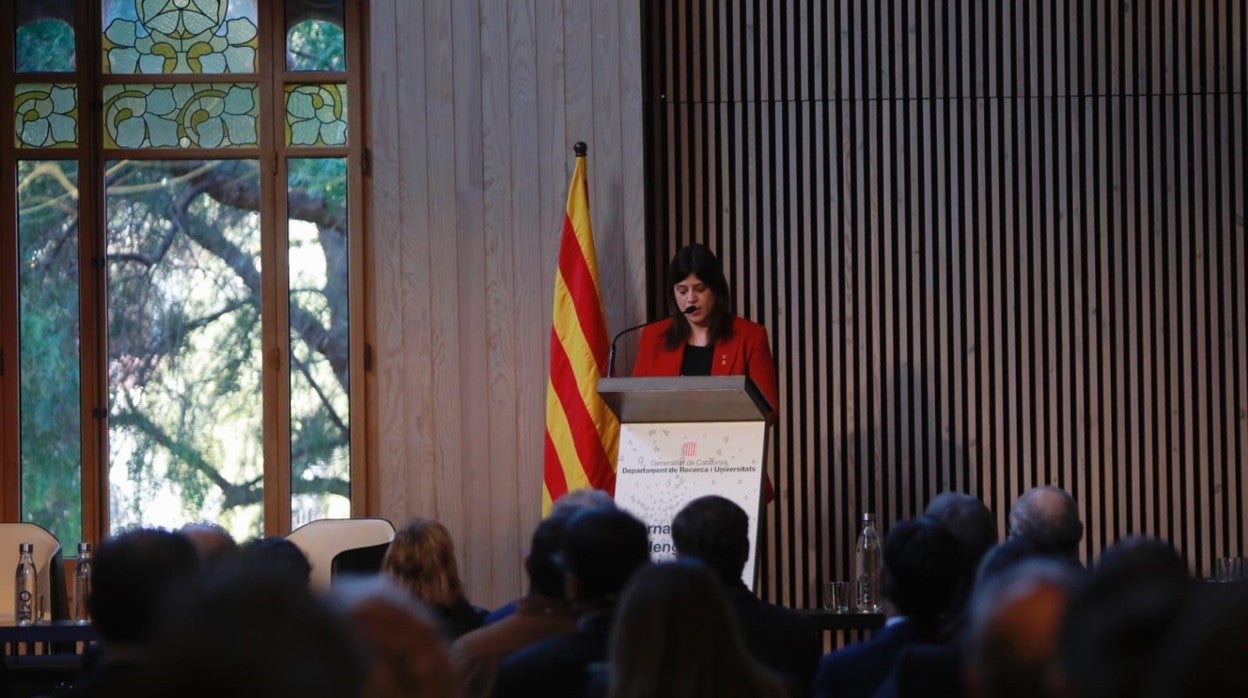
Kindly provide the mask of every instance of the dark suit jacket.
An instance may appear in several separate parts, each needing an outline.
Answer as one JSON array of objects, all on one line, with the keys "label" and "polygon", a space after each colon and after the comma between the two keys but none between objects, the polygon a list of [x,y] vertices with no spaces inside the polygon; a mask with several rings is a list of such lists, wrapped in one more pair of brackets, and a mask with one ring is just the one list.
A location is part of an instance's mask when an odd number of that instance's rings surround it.
[{"label": "dark suit jacket", "polygon": [[961,698],[965,694],[961,677],[960,655],[956,647],[948,645],[920,643],[908,646],[899,654],[889,675],[873,698]]},{"label": "dark suit jacket", "polygon": [[903,620],[879,631],[871,640],[853,644],[824,656],[819,665],[815,681],[815,697],[820,698],[871,698],[883,683],[891,670],[895,660],[905,647],[923,641],[923,636],[912,622]]},{"label": "dark suit jacket", "polygon": [[575,633],[540,641],[508,656],[500,665],[493,694],[497,698],[583,698],[589,679],[590,665],[606,661],[607,643],[611,618],[609,614],[601,613],[582,618]]},{"label": "dark suit jacket", "polygon": [[790,693],[790,698],[804,698],[810,695],[811,684],[821,653],[821,641],[817,630],[806,615],[762,601],[741,582],[724,587],[725,595],[735,612],[749,651],[757,660],[783,680]]},{"label": "dark suit jacket", "polygon": [[[779,408],[775,366],[769,347],[767,332],[763,326],[738,316],[733,320],[733,337],[716,342],[712,359],[711,376],[746,375],[755,383],[778,416]],[[667,348],[663,337],[674,320],[670,319],[643,327],[632,376],[679,376],[684,355],[684,344],[672,349]]]}]

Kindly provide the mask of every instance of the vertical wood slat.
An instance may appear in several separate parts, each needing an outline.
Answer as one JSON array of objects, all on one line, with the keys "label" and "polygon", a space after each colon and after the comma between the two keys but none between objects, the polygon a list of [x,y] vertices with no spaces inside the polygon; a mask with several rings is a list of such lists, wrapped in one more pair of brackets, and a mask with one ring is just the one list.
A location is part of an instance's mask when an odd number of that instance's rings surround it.
[{"label": "vertical wood slat", "polygon": [[609,321],[614,328],[644,320],[642,311],[624,299],[644,297],[643,174],[638,151],[654,145],[641,140],[640,7],[625,3],[524,0],[508,3],[380,0],[371,3],[369,124],[373,151],[368,337],[377,350],[374,370],[368,374],[369,451],[379,477],[370,483],[369,512],[399,522],[417,516],[441,519],[454,535],[464,585],[472,602],[491,607],[516,597],[527,587],[521,561],[540,513],[545,396],[548,379],[551,300],[575,141],[587,141],[590,204]]},{"label": "vertical wood slat", "polygon": [[[956,487],[983,497],[1003,529],[1010,502],[1028,486],[1055,481],[1077,496],[1086,522],[1085,559],[1129,533],[1156,535],[1174,542],[1197,574],[1210,575],[1215,556],[1245,553],[1248,450],[1248,332],[1245,269],[1247,11],[1237,2],[1011,3],[840,0],[812,9],[810,3],[773,0],[736,3],[690,4],[681,12],[649,7],[660,42],[645,41],[648,65],[663,65],[645,96],[647,140],[666,134],[666,148],[682,155],[648,160],[647,180],[680,184],[648,189],[652,265],[661,266],[679,245],[697,240],[719,249],[738,295],[738,311],[769,326],[781,373],[783,415],[770,455],[780,497],[766,512],[769,550],[762,566],[765,595],[798,606],[815,607],[820,580],[848,575],[858,514],[873,509],[887,525],[918,513],[935,492]],[[709,97],[686,91],[671,76],[697,75],[720,91]],[[700,46],[737,46],[740,53],[691,50],[689,30],[696,23]],[[690,137],[713,132],[721,149],[698,148]],[[655,284],[651,312],[661,311],[667,290]]]}]

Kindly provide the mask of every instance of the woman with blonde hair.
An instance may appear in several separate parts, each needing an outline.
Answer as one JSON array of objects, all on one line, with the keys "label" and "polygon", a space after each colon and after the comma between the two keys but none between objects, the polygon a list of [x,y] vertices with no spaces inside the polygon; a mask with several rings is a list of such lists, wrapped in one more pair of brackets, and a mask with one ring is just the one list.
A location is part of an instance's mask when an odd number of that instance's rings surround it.
[{"label": "woman with blonde hair", "polygon": [[438,522],[427,519],[415,519],[397,531],[383,559],[382,570],[393,577],[436,614],[448,639],[452,640],[482,625],[484,613],[470,604],[464,593],[458,572],[452,539],[446,528]]},{"label": "woman with blonde hair", "polygon": [[702,563],[687,560],[646,566],[635,573],[618,605],[608,647],[608,698],[652,698],[656,696],[680,696],[684,698],[772,698],[788,695],[781,682],[748,653],[733,611],[728,604],[714,575]]}]

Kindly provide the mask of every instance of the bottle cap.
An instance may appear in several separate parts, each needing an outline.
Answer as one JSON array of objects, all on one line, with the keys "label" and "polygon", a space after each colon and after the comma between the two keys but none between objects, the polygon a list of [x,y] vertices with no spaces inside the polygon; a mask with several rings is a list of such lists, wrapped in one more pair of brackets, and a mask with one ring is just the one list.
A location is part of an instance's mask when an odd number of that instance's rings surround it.
[{"label": "bottle cap", "polygon": [[19,553],[33,553],[33,543],[19,543]]},{"label": "bottle cap", "polygon": [[874,520],[874,514],[870,512],[864,512],[862,515],[862,520],[865,522]]},{"label": "bottle cap", "polygon": [[78,550],[79,554],[87,553],[91,552],[92,548],[92,543],[83,541],[78,544]]}]

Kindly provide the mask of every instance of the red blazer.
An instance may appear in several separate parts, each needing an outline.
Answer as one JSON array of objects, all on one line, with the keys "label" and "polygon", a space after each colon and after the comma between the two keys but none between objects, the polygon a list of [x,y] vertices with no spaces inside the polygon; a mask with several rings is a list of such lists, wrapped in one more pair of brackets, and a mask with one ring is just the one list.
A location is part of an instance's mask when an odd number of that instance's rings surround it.
[{"label": "red blazer", "polygon": [[[745,375],[752,379],[772,407],[778,419],[779,407],[775,365],[770,351],[767,332],[763,326],[736,315],[733,324],[733,336],[727,340],[718,340],[715,344],[711,375]],[[674,349],[667,349],[664,336],[674,319],[668,319],[642,328],[632,376],[679,376],[686,345],[682,344]]]}]

